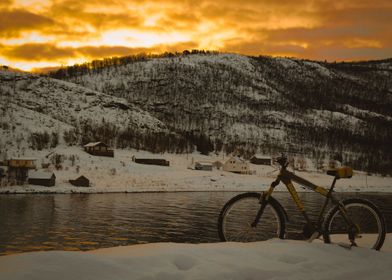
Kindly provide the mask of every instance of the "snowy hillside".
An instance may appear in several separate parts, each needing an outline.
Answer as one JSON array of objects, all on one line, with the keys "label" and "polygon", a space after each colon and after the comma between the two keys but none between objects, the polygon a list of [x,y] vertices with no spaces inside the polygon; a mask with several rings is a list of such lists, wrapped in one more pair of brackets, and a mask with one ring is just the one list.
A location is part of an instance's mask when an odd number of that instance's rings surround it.
[{"label": "snowy hillside", "polygon": [[124,133],[131,129],[133,133],[161,132],[166,130],[165,125],[161,122],[136,106],[128,104],[126,100],[108,95],[66,82],[39,76],[0,70],[0,113],[1,117],[0,128],[0,150],[4,152],[29,148],[40,149],[54,147],[65,140],[69,144],[80,144],[96,140],[108,140],[109,144],[114,144],[111,137],[113,133]]},{"label": "snowy hillside", "polygon": [[300,153],[315,160],[327,158],[337,153],[343,157],[344,162],[363,170],[388,173],[392,156],[390,145],[392,139],[392,60],[357,63],[328,63],[285,58],[253,57],[231,54],[203,53],[197,52],[193,54],[169,54],[158,57],[140,56],[108,59],[78,66],[61,69],[52,76],[73,82],[100,92],[123,98],[147,111],[190,142],[186,147],[196,144],[199,150],[222,150],[229,152],[234,150],[251,154],[255,152],[271,153],[283,151],[291,153]]}]

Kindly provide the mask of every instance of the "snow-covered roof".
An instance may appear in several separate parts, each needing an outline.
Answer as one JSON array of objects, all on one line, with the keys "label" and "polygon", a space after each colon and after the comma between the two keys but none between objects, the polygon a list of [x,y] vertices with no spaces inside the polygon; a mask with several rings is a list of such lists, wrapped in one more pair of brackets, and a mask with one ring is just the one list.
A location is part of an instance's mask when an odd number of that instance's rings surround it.
[{"label": "snow-covered roof", "polygon": [[96,146],[100,144],[102,144],[106,146],[108,146],[104,143],[99,141],[100,142],[91,142],[83,146],[86,147],[92,147]]},{"label": "snow-covered roof", "polygon": [[213,164],[210,162],[206,162],[201,161],[194,163],[197,164],[210,166]]},{"label": "snow-covered roof", "polygon": [[28,175],[28,178],[33,179],[51,179],[51,178],[54,174],[55,173],[51,172],[35,171],[30,171]]},{"label": "snow-covered roof", "polygon": [[269,156],[258,154],[253,155],[254,158],[263,159],[271,159],[271,156]]},{"label": "snow-covered roof", "polygon": [[11,158],[8,160],[19,160],[30,161],[34,161],[38,159],[35,158]]},{"label": "snow-covered roof", "polygon": [[75,181],[78,180],[90,180],[88,178],[83,175],[80,176],[75,179]]},{"label": "snow-covered roof", "polygon": [[228,161],[233,159],[237,162],[244,162],[246,161],[241,158],[237,156],[234,156],[230,158],[229,159]]}]

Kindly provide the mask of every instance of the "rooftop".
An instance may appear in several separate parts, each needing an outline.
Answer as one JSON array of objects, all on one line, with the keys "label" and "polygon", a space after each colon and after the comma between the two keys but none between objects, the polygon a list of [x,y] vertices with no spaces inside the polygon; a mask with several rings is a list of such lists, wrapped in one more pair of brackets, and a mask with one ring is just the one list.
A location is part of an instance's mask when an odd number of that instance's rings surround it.
[{"label": "rooftop", "polygon": [[30,171],[28,175],[28,178],[33,179],[52,179],[50,178],[54,175],[55,176],[53,172],[34,171]]}]

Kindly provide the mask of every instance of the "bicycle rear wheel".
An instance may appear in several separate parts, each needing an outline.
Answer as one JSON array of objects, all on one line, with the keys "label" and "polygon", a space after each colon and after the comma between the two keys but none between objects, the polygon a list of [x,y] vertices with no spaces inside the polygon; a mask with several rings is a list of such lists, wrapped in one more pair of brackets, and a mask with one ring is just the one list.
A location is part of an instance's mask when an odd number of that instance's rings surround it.
[{"label": "bicycle rear wheel", "polygon": [[285,218],[278,204],[275,200],[270,200],[267,204],[256,226],[251,227],[261,206],[260,201],[261,193],[243,193],[232,198],[223,208],[220,214],[218,224],[218,230],[221,241],[247,242],[262,241],[274,238],[283,238],[285,230]]},{"label": "bicycle rear wheel", "polygon": [[[381,249],[385,239],[386,231],[384,218],[379,210],[374,204],[367,200],[363,199],[347,199],[342,202],[349,218],[355,225],[350,227],[346,222],[338,206],[331,209],[327,214],[324,223],[324,243],[335,243],[350,247],[351,245],[379,250]],[[355,240],[353,244],[350,240],[350,238]]]}]

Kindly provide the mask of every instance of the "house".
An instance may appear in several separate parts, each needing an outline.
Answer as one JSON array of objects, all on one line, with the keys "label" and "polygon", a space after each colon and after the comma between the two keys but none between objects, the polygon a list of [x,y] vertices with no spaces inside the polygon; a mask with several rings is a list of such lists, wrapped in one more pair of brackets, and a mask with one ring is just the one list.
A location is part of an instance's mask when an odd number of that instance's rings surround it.
[{"label": "house", "polygon": [[225,165],[220,161],[216,161],[212,163],[212,166],[217,169],[219,170],[223,169],[223,165]]},{"label": "house", "polygon": [[132,159],[135,163],[151,165],[169,166],[170,164],[170,162],[164,159],[158,158],[140,158],[132,157]]},{"label": "house", "polygon": [[109,146],[102,142],[91,142],[83,146],[86,152],[92,155],[101,156],[114,157],[114,150],[110,148],[109,147]]},{"label": "house", "polygon": [[55,186],[55,182],[56,178],[55,174],[53,172],[33,171],[29,171],[28,176],[28,183],[34,185],[48,186],[47,187]]},{"label": "house", "polygon": [[79,177],[74,180],[69,180],[70,183],[75,186],[82,187],[88,187],[90,186],[90,182],[89,179],[82,175],[82,176]]},{"label": "house", "polygon": [[296,157],[294,160],[294,169],[297,170],[303,171],[307,169],[307,162],[305,158],[301,156],[302,157]]},{"label": "house", "polygon": [[32,158],[12,158],[7,161],[8,168],[9,167],[16,168],[20,168],[35,169],[36,167],[36,159]]},{"label": "house", "polygon": [[32,158],[11,158],[5,162],[8,167],[8,179],[11,180],[15,180],[17,184],[22,184],[27,181],[28,173],[29,169],[35,169],[36,167],[36,159]]},{"label": "house", "polygon": [[250,162],[253,164],[260,165],[266,165],[270,166],[272,162],[272,161],[271,157],[267,156],[259,155],[254,155],[250,158]]},{"label": "house", "polygon": [[196,162],[195,165],[195,170],[201,170],[208,171],[212,171],[212,163],[208,162]]},{"label": "house", "polygon": [[246,174],[250,174],[249,164],[247,162],[242,159],[238,157],[231,157],[225,162],[223,166],[223,170],[226,171],[236,173]]}]

